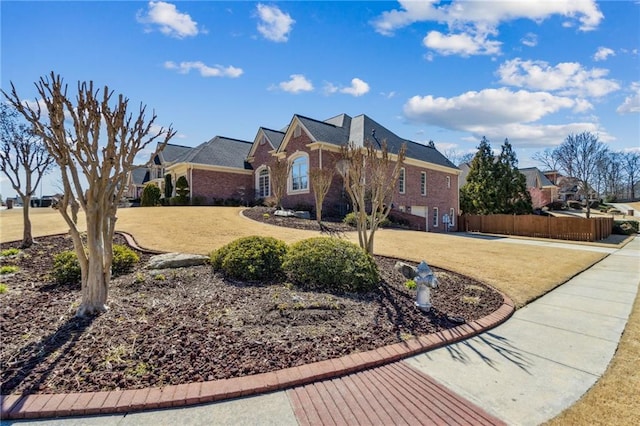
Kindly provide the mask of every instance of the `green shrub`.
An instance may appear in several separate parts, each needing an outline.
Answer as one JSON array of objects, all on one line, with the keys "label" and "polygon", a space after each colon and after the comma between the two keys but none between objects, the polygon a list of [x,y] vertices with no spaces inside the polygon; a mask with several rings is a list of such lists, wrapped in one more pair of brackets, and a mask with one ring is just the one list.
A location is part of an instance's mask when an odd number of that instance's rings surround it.
[{"label": "green shrub", "polygon": [[238,239],[211,253],[210,260],[214,270],[220,271],[227,277],[246,281],[273,280],[282,276],[282,263],[288,248],[285,243],[272,237],[251,236]]},{"label": "green shrub", "polygon": [[404,284],[407,289],[411,290],[415,290],[417,287],[417,283],[412,279],[405,281],[405,283]]},{"label": "green shrub", "polygon": [[567,202],[568,207],[571,209],[579,210],[583,207],[581,202],[579,201],[571,200]]},{"label": "green shrub", "polygon": [[363,292],[373,289],[380,280],[377,267],[372,257],[356,245],[347,241],[328,237],[316,237],[293,244],[289,249],[283,263],[283,268],[291,282],[306,288],[343,292]]},{"label": "green shrub", "polygon": [[[55,255],[54,260],[54,266],[51,275],[56,282],[61,284],[70,283],[76,283],[81,281],[81,268],[76,253],[72,250],[68,250]],[[117,275],[130,271],[134,264],[139,262],[139,256],[133,250],[126,246],[115,244],[113,248],[112,274]]]},{"label": "green shrub", "polygon": [[8,292],[8,286],[5,284],[0,284],[0,294],[4,294]]},{"label": "green shrub", "polygon": [[20,269],[16,266],[10,265],[5,265],[0,267],[0,275],[11,274],[16,272]]},{"label": "green shrub", "polygon": [[141,206],[155,206],[159,204],[161,196],[161,192],[159,187],[153,184],[148,184],[144,187],[141,199]]},{"label": "green shrub", "polygon": [[112,270],[112,274],[117,275],[130,271],[134,265],[140,261],[139,257],[136,252],[127,246],[115,244],[112,249],[113,253]]},{"label": "green shrub", "polygon": [[194,196],[191,201],[191,204],[194,206],[202,206],[206,204],[206,197],[202,196]]},{"label": "green shrub", "polygon": [[3,250],[0,252],[0,256],[5,257],[14,256],[19,254],[20,252],[20,250],[16,248],[11,248]]},{"label": "green shrub", "polygon": [[[356,227],[357,224],[356,219],[356,213],[352,212],[346,215],[343,220],[344,223],[350,226]],[[393,226],[393,222],[387,217],[379,223],[378,227],[384,228]],[[367,218],[367,228],[369,228],[371,223],[371,218],[370,214]]]},{"label": "green shrub", "polygon": [[189,189],[189,184],[185,176],[180,176],[176,181],[176,185],[175,183],[177,197],[179,205],[185,205],[188,203],[190,190]]},{"label": "green shrub", "polygon": [[627,235],[631,235],[639,232],[639,222],[631,220],[615,220],[613,227],[613,233],[616,234]]},{"label": "green shrub", "polygon": [[66,250],[54,256],[54,261],[53,270],[51,274],[53,279],[60,284],[81,282],[81,270],[76,253],[72,250]]}]

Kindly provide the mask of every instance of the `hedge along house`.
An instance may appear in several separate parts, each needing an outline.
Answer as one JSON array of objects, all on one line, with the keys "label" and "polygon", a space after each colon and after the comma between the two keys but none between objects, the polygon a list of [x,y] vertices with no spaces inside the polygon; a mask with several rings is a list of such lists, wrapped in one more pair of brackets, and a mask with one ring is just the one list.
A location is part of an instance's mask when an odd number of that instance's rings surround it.
[{"label": "hedge along house", "polygon": [[[295,114],[283,133],[263,128],[259,129],[247,160],[253,166],[256,197],[265,198],[273,193],[271,185],[270,167],[278,158],[287,161],[291,167],[282,206],[292,208],[314,205],[314,197],[308,171],[313,168],[335,168],[340,160],[340,148],[350,142],[362,147],[369,142],[380,148],[385,141],[392,159],[404,143],[407,147],[406,157],[393,202],[396,210],[424,218],[424,229],[434,231],[444,231],[443,218],[446,214],[454,226],[459,207],[458,182],[459,169],[448,160],[432,145],[425,145],[402,139],[364,114],[352,118],[344,113],[324,121],[320,121]],[[345,213],[350,202],[344,191],[342,180],[337,172],[325,200],[324,209],[328,213]]]}]

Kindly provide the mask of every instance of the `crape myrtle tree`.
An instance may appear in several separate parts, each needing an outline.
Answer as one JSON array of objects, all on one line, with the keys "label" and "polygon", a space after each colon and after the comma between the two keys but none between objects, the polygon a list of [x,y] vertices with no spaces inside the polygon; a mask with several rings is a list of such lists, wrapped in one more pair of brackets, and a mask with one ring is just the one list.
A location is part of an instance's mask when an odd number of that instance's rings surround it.
[{"label": "crape myrtle tree", "polygon": [[45,147],[41,139],[35,135],[32,128],[18,120],[19,115],[16,109],[3,101],[0,105],[0,170],[8,179],[12,187],[21,199],[23,206],[22,212],[23,216],[23,236],[21,247],[26,248],[33,245],[32,228],[29,214],[31,199],[40,183],[42,178],[51,167],[54,160]]},{"label": "crape myrtle tree", "polygon": [[[35,135],[40,137],[60,169],[64,193],[57,206],[59,212],[69,227],[81,270],[82,298],[76,316],[88,316],[98,314],[106,310],[108,287],[111,279],[112,249],[118,203],[126,186],[127,174],[134,168],[133,163],[136,155],[156,140],[161,140],[157,150],[163,149],[166,144],[176,133],[171,127],[151,132],[156,118],[155,112],[147,121],[146,107],[142,105],[134,112],[130,112],[128,99],[122,95],[118,95],[112,105],[113,92],[106,85],[102,90],[94,88],[93,82],[78,82],[77,93],[74,100],[67,93],[67,86],[61,77],[52,72],[49,77],[42,77],[35,85],[46,110],[44,115],[39,105],[35,109],[21,100],[13,86],[10,94],[2,93],[33,127]],[[86,215],[86,237],[81,236],[81,230],[77,225],[76,215],[80,206]]]},{"label": "crape myrtle tree", "polygon": [[282,209],[282,201],[286,192],[288,176],[291,169],[291,164],[285,159],[276,158],[273,164],[269,167],[270,171],[271,189],[275,202],[276,208]]},{"label": "crape myrtle tree", "polygon": [[324,200],[331,186],[335,172],[333,168],[313,168],[309,170],[309,176],[314,195],[316,211],[316,220],[319,226],[322,226],[321,219],[322,221],[322,208]]},{"label": "crape myrtle tree", "polygon": [[[394,195],[397,190],[398,179],[405,160],[406,144],[402,145],[398,153],[394,154],[389,153],[387,143],[383,141],[378,151],[370,142],[366,141],[364,147],[358,146],[352,142],[342,146],[340,159],[337,169],[343,179],[344,187],[350,198],[356,218],[356,225],[360,247],[369,253],[373,255],[374,241],[374,236],[379,224],[387,218],[391,210]],[[368,221],[367,211],[370,206],[370,216]]]},{"label": "crape myrtle tree", "polygon": [[464,213],[469,214],[487,215],[492,214],[527,214],[532,212],[532,200],[526,186],[526,178],[517,168],[518,161],[515,153],[507,138],[502,146],[500,156],[494,157],[489,141],[484,136],[478,147],[478,151],[472,161],[466,183],[461,189],[461,208]]}]

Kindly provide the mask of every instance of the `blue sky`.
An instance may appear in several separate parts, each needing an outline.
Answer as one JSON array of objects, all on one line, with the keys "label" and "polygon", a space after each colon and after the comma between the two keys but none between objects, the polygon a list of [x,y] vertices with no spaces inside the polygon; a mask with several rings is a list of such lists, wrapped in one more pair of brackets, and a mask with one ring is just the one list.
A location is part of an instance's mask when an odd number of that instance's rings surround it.
[{"label": "blue sky", "polygon": [[[1,86],[6,91],[12,81],[23,99],[37,100],[33,82],[52,71],[60,73],[73,89],[78,80],[91,80],[128,96],[134,105],[141,101],[157,113],[160,126],[172,124],[179,133],[171,142],[193,147],[217,135],[253,140],[259,125],[277,129],[287,125],[294,113],[322,120],[340,114],[366,114],[404,138],[425,143],[432,139],[443,153],[471,153],[485,135],[496,150],[507,137],[514,146],[522,167],[535,165],[530,155],[561,143],[570,132],[593,131],[614,150],[640,150],[640,1],[543,0],[523,1],[438,1],[210,2],[119,2],[38,2],[2,0],[1,5]],[[45,179],[43,192],[57,192],[54,173]],[[5,197],[13,192],[3,179],[1,192]]]}]

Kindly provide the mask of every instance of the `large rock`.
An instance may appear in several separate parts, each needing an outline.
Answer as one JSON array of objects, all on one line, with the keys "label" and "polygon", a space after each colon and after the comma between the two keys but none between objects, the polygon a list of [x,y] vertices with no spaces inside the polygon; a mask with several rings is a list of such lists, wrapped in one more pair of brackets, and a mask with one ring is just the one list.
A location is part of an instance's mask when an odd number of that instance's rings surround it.
[{"label": "large rock", "polygon": [[274,213],[275,216],[288,217],[294,217],[295,215],[294,211],[290,210],[276,210]]},{"label": "large rock", "polygon": [[176,268],[192,266],[202,265],[208,262],[209,258],[206,256],[194,254],[182,253],[168,253],[157,255],[151,257],[147,265],[147,269],[159,269]]},{"label": "large rock", "polygon": [[406,263],[398,261],[395,265],[394,269],[402,274],[405,278],[409,279],[413,279],[416,277],[417,273],[416,268]]},{"label": "large rock", "polygon": [[295,211],[294,214],[295,217],[305,219],[310,219],[310,212],[308,211]]}]

